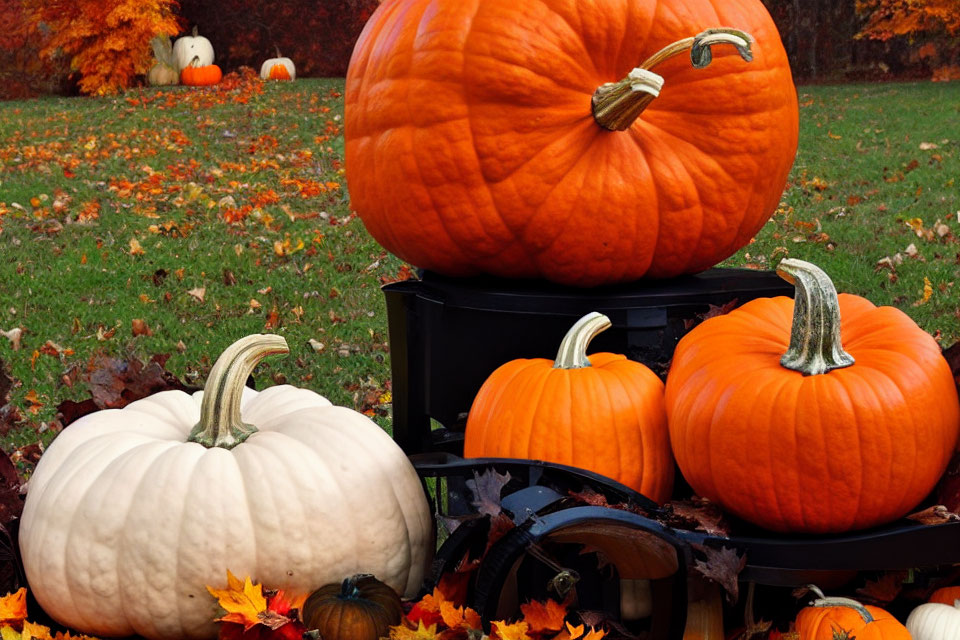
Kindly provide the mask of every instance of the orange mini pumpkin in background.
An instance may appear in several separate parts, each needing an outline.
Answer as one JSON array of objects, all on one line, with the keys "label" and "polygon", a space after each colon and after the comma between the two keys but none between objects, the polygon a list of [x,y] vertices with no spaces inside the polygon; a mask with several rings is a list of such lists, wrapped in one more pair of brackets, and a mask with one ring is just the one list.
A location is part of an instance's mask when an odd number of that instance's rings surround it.
[{"label": "orange mini pumpkin in background", "polygon": [[470,409],[465,432],[464,457],[497,457],[541,460],[583,468],[612,478],[661,503],[669,499],[672,487],[674,466],[670,451],[663,400],[663,382],[644,365],[617,354],[597,353],[587,357],[586,350],[593,337],[610,326],[609,318],[597,312],[582,317],[563,338],[555,361],[541,358],[512,360],[496,369],[483,384]]},{"label": "orange mini pumpkin in background", "polygon": [[[385,0],[366,24],[350,61],[345,88],[345,163],[351,203],[373,236],[387,249],[416,266],[453,276],[484,273],[507,277],[535,277],[580,287],[697,272],[715,265],[749,241],[778,205],[798,144],[798,104],[789,64],[775,25],[760,0],[540,0]],[[672,56],[690,49],[691,57]]]},{"label": "orange mini pumpkin in background", "polygon": [[714,501],[741,518],[772,530],[822,533],[855,530],[889,522],[908,513],[934,488],[956,447],[960,423],[960,410],[954,378],[937,342],[896,307],[876,307],[863,297],[837,293],[830,279],[813,264],[788,258],[780,263],[778,273],[798,286],[795,300],[785,297],[756,299],[726,315],[707,320],[687,334],[677,345],[665,387],[672,450],[682,473],[695,492]]},{"label": "orange mini pumpkin in background", "polygon": [[219,66],[214,64],[199,66],[199,59],[195,56],[190,64],[182,69],[181,74],[181,84],[189,86],[207,86],[217,84],[222,78],[222,72]]}]

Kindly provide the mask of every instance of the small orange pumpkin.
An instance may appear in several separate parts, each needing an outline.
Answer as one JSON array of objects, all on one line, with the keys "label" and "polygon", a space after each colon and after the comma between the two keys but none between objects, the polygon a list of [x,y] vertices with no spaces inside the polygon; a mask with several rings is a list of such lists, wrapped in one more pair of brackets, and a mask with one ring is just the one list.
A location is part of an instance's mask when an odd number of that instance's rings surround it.
[{"label": "small orange pumpkin", "polygon": [[393,589],[373,576],[360,574],[346,579],[340,584],[327,585],[313,592],[305,601],[301,610],[304,625],[309,629],[318,629],[323,640],[376,640],[389,634],[389,627],[400,623],[402,616],[401,599]]},{"label": "small orange pumpkin", "polygon": [[541,460],[579,467],[610,477],[658,502],[667,501],[672,488],[674,466],[669,445],[663,401],[663,383],[650,369],[621,355],[609,353],[596,353],[587,358],[586,350],[591,340],[611,324],[607,316],[594,312],[582,317],[563,338],[555,361],[541,358],[512,360],[496,369],[483,384],[470,409],[465,432],[464,457],[500,457]]},{"label": "small orange pumpkin", "polygon": [[888,612],[878,607],[863,604],[848,598],[827,598],[817,587],[810,587],[819,597],[808,606],[800,611],[795,621],[795,627],[800,640],[869,640],[911,640],[911,635],[907,628]]},{"label": "small orange pumpkin", "polygon": [[960,600],[960,586],[949,586],[936,589],[931,595],[928,602],[946,604],[953,606],[957,600]]},{"label": "small orange pumpkin", "polygon": [[181,84],[189,86],[207,86],[217,84],[222,78],[222,72],[219,66],[214,64],[199,66],[199,58],[195,56],[189,65],[183,68],[181,72]]},{"label": "small orange pumpkin", "polygon": [[785,297],[756,299],[726,315],[707,320],[683,337],[675,351],[665,390],[672,448],[681,472],[697,494],[709,498],[740,517],[771,530],[824,533],[867,528],[904,516],[934,488],[955,449],[960,428],[960,408],[953,376],[937,342],[899,309],[875,306],[862,297],[837,293],[830,279],[813,264],[787,258],[777,268],[781,276],[797,285],[795,300]]}]

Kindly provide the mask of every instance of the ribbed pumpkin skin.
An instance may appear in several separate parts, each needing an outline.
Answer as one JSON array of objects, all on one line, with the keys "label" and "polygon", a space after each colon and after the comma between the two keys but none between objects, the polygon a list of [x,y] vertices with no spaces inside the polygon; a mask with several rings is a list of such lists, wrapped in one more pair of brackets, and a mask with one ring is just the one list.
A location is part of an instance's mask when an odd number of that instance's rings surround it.
[{"label": "ribbed pumpkin skin", "polygon": [[387,585],[371,576],[365,576],[356,581],[356,594],[344,597],[340,584],[327,585],[310,594],[302,608],[302,619],[308,629],[317,629],[324,640],[377,640],[389,633],[389,626],[400,624],[403,613],[400,596]]},{"label": "ribbed pumpkin skin", "polygon": [[871,622],[865,622],[858,611],[852,608],[839,606],[835,607],[806,607],[800,611],[795,622],[796,629],[799,634],[799,640],[835,640],[834,630],[843,630],[849,632],[849,637],[858,640],[911,640],[911,635],[907,630],[896,618],[886,611],[877,607],[866,605],[866,609],[875,619]]},{"label": "ribbed pumpkin skin", "polygon": [[[537,277],[572,285],[587,286],[696,272],[712,266],[744,246],[777,206],[798,144],[798,102],[784,49],[772,20],[760,0],[539,0],[385,0],[369,20],[355,48],[347,75],[345,95],[346,173],[352,204],[373,236],[388,250],[417,266],[454,276],[484,273],[509,277]],[[755,36],[753,63],[744,62],[730,45],[715,47],[713,64],[702,70],[691,69],[689,56],[680,55],[654,69],[667,80],[662,93],[627,131],[611,132],[594,123],[590,98],[601,84],[618,81],[662,47],[715,26],[737,27]]]},{"label": "ribbed pumpkin skin", "polygon": [[676,347],[665,393],[672,448],[681,472],[696,492],[717,502],[736,515],[772,530],[823,533],[860,529],[890,521],[908,513],[935,486],[957,444],[960,414],[954,380],[936,342],[899,309],[875,306],[861,297],[839,294],[843,347],[857,360],[853,366],[810,377],[783,368],[779,362],[789,343],[794,300],[785,297],[757,299],[726,315],[707,320],[685,336]]},{"label": "ribbed pumpkin skin", "polygon": [[182,70],[180,75],[182,84],[189,86],[205,86],[217,84],[222,78],[222,72],[219,66],[213,64],[204,66],[187,66]]},{"label": "ribbed pumpkin skin", "polygon": [[478,392],[469,414],[465,434],[464,457],[502,457],[541,460],[574,466],[602,474],[634,489],[657,502],[666,502],[672,489],[674,467],[667,434],[663,397],[663,384],[657,376],[643,365],[617,354],[596,353],[589,356],[591,367],[576,369],[553,368],[554,361],[543,359],[520,359],[506,363],[493,372]]}]

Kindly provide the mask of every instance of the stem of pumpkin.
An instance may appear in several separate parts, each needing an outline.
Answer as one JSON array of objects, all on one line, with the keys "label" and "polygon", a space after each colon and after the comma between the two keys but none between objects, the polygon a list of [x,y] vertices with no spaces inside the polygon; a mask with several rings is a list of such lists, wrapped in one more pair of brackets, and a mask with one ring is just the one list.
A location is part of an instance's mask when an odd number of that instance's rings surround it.
[{"label": "stem of pumpkin", "polygon": [[241,400],[246,381],[257,364],[267,356],[275,354],[287,354],[289,350],[285,339],[281,336],[269,334],[255,334],[240,339],[227,348],[216,361],[207,379],[202,400],[200,420],[188,436],[188,442],[196,442],[208,448],[217,447],[229,449],[239,444],[257,431],[256,427],[241,421]]},{"label": "stem of pumpkin", "polygon": [[589,344],[597,335],[611,326],[611,322],[607,316],[597,312],[591,312],[584,316],[573,325],[561,342],[553,368],[566,369],[573,369],[590,367],[591,365],[586,353]]},{"label": "stem of pumpkin", "polygon": [[874,618],[870,612],[859,602],[850,598],[840,597],[819,598],[812,602],[811,606],[820,608],[835,607],[847,607],[856,610],[865,623],[869,623],[874,622]]},{"label": "stem of pumpkin", "polygon": [[711,46],[719,44],[730,44],[736,47],[741,57],[748,62],[752,60],[751,46],[754,40],[748,33],[730,28],[714,28],[705,30],[695,36],[678,41],[658,51],[618,82],[605,84],[598,88],[592,98],[592,109],[594,118],[601,127],[613,131],[621,131],[629,128],[646,107],[658,96],[664,82],[662,77],[651,71],[653,67],[679,54],[690,51],[692,67],[700,69],[708,66],[712,60]]},{"label": "stem of pumpkin", "polygon": [[796,287],[790,345],[780,360],[782,366],[806,375],[815,375],[854,365],[854,358],[843,350],[841,342],[841,321],[837,292],[830,278],[818,267],[808,262],[795,259],[783,259],[776,270],[778,274]]}]

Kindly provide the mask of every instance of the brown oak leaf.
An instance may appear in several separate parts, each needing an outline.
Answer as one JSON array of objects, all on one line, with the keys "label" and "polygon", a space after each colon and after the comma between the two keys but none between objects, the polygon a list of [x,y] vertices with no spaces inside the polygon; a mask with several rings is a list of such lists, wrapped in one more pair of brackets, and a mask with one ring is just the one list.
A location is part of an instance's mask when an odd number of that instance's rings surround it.
[{"label": "brown oak leaf", "polygon": [[694,569],[726,590],[728,601],[732,604],[737,602],[739,596],[738,585],[738,577],[746,564],[746,555],[739,555],[736,549],[725,547],[719,549],[695,544],[694,548],[705,556],[707,560],[696,559]]}]

